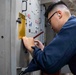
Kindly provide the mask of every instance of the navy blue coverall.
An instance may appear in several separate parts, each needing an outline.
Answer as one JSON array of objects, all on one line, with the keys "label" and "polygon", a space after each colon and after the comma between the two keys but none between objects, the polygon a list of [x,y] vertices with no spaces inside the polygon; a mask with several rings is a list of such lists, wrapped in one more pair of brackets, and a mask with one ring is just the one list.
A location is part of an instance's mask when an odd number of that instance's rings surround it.
[{"label": "navy blue coverall", "polygon": [[75,16],[71,16],[68,20],[63,26],[60,31],[51,42],[48,46],[45,47],[43,51],[42,51],[38,48],[37,47],[33,47],[34,51],[33,52],[33,58],[29,65],[28,66],[28,67],[25,71],[24,73],[38,70],[41,70],[47,73],[51,73],[52,74],[60,70],[63,66],[68,64],[70,69],[74,75],[76,75],[76,18]]}]

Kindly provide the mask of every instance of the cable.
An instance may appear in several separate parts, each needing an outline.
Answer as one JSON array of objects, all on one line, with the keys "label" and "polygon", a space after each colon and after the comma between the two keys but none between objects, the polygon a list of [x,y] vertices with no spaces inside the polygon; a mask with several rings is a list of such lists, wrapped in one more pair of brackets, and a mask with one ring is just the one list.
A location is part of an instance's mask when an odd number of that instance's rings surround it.
[{"label": "cable", "polygon": [[23,75],[24,71],[22,71],[18,74],[20,75]]},{"label": "cable", "polygon": [[24,75],[25,73],[25,71],[28,67],[24,68],[22,68],[20,73],[18,74],[20,75]]}]

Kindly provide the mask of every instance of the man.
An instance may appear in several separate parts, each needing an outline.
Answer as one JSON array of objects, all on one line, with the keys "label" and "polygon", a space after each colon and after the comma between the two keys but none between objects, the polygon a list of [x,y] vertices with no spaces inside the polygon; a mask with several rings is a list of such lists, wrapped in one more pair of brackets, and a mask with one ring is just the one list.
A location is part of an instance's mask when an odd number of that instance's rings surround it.
[{"label": "man", "polygon": [[[36,70],[40,70],[39,69],[47,73],[51,74],[55,73],[60,70],[63,66],[68,64],[71,71],[74,75],[76,75],[76,17],[72,15],[71,14],[67,6],[64,2],[60,1],[59,2],[51,4],[46,11],[45,16],[46,17],[48,18],[48,22],[51,26],[52,29],[56,32],[57,32],[57,34],[54,38],[50,43],[50,44],[45,47],[44,47],[40,41],[36,40],[31,37],[23,37],[23,41],[25,46],[28,50],[33,56],[33,59],[31,63],[29,64],[33,65],[32,64],[34,65],[34,69],[32,71]],[[37,42],[37,44],[34,43]]]}]

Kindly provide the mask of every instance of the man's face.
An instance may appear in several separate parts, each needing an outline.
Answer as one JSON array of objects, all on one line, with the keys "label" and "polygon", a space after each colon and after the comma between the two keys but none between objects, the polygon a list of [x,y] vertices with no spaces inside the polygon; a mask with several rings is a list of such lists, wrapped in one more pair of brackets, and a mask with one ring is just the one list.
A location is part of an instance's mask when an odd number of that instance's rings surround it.
[{"label": "man's face", "polygon": [[59,32],[59,27],[60,23],[59,25],[60,21],[59,19],[60,19],[58,15],[58,14],[57,10],[56,12],[50,12],[48,15],[48,22],[51,26],[51,27],[55,32]]}]

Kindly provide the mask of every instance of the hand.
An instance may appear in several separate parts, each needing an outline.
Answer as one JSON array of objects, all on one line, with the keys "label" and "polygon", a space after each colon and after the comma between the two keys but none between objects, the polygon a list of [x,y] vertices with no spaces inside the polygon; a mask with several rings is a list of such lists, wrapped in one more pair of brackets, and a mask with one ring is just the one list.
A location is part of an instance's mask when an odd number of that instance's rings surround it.
[{"label": "hand", "polygon": [[38,40],[33,40],[35,41],[35,45],[42,50],[44,49],[44,45]]},{"label": "hand", "polygon": [[28,51],[32,53],[33,51],[34,50],[30,47],[35,46],[34,39],[30,37],[28,39],[26,36],[22,38],[23,40],[23,42],[25,46],[28,50]]}]

